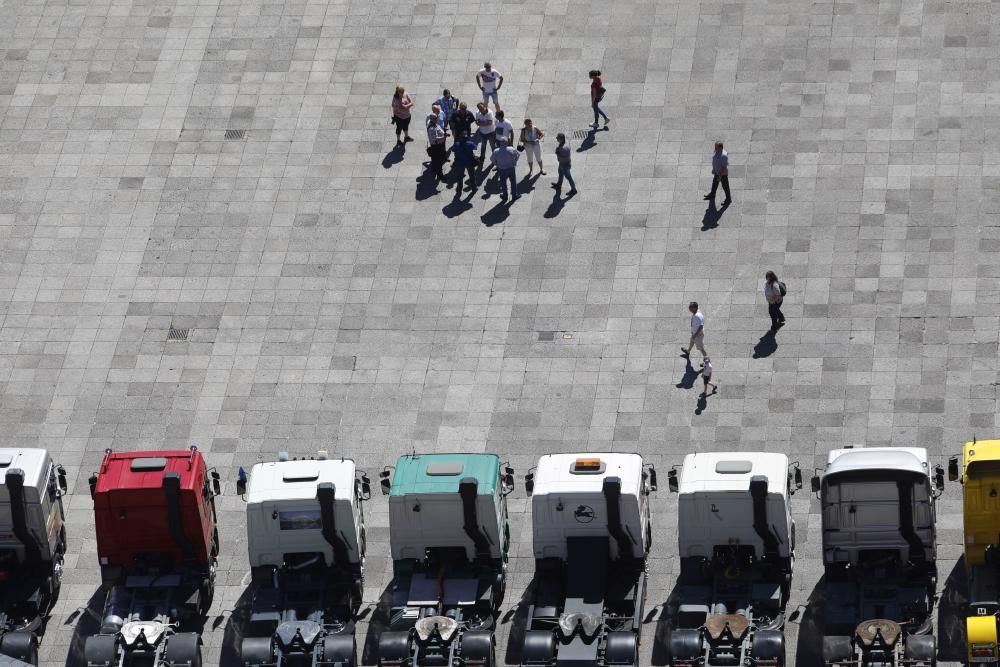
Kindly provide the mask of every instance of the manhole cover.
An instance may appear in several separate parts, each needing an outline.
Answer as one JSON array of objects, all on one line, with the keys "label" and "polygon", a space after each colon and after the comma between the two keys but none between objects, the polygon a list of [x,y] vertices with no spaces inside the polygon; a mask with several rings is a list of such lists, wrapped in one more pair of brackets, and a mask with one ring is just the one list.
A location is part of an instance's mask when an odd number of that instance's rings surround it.
[{"label": "manhole cover", "polygon": [[167,341],[187,341],[190,329],[186,328],[170,328],[168,332]]},{"label": "manhole cover", "polygon": [[239,140],[244,138],[246,130],[242,129],[226,129],[225,132],[225,140]]}]

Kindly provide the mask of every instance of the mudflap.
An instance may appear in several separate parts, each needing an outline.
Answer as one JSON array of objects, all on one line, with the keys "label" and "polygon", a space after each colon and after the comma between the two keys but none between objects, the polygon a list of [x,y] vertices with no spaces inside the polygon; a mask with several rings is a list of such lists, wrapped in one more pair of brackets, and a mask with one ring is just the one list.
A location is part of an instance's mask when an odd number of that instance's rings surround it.
[{"label": "mudflap", "polygon": [[164,651],[164,662],[170,667],[201,667],[201,659],[200,638],[198,634],[191,632],[174,634],[168,638]]},{"label": "mudflap", "polygon": [[89,667],[109,667],[117,663],[117,647],[116,636],[105,634],[100,635],[94,635],[86,638],[84,649],[84,657],[86,662]]}]

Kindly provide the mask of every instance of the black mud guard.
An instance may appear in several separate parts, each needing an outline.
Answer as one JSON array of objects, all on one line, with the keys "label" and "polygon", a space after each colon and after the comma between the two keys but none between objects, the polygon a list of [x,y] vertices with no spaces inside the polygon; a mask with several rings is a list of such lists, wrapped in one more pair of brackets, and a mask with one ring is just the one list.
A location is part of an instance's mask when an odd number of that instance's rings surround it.
[{"label": "black mud guard", "polygon": [[108,667],[117,663],[116,655],[117,653],[116,635],[104,634],[88,636],[85,641],[84,650],[84,658],[88,666],[93,667]]},{"label": "black mud guard", "polygon": [[404,661],[409,657],[410,651],[410,636],[408,632],[387,631],[382,633],[379,639],[379,664],[386,660],[395,661]]},{"label": "black mud guard", "polygon": [[701,657],[703,653],[703,638],[699,629],[679,628],[672,631],[670,635],[670,651],[671,661],[683,661],[685,662],[695,660]]},{"label": "black mud guard", "polygon": [[852,655],[853,649],[850,636],[824,636],[822,646],[822,657],[825,663],[849,660]]},{"label": "black mud guard", "polygon": [[493,645],[493,633],[488,630],[465,631],[461,636],[461,649],[462,657],[467,660],[487,661],[491,654]]},{"label": "black mud guard", "polygon": [[356,649],[354,637],[352,633],[345,633],[343,634],[327,634],[323,639],[323,649],[324,651],[323,662],[344,667],[355,665]]},{"label": "black mud guard", "polygon": [[4,655],[32,665],[37,665],[38,660],[37,651],[38,642],[36,636],[31,631],[14,631],[4,634],[0,641],[0,652]]},{"label": "black mud guard", "polygon": [[762,629],[755,632],[752,639],[751,650],[752,657],[756,659],[773,660],[777,660],[779,665],[785,664],[785,647],[783,634],[780,630],[766,629]]},{"label": "black mud guard", "polygon": [[273,646],[273,641],[271,637],[247,637],[242,640],[240,650],[242,664],[248,667],[258,667],[262,665],[269,665],[274,663]]},{"label": "black mud guard", "polygon": [[605,663],[611,665],[636,665],[638,653],[638,639],[635,633],[627,631],[613,631],[608,633],[606,640],[605,655]]},{"label": "black mud guard", "polygon": [[905,640],[905,646],[904,655],[911,660],[925,662],[929,664],[935,659],[936,649],[936,644],[934,634],[925,634],[923,635],[908,635]]},{"label": "black mud guard", "polygon": [[556,642],[554,634],[549,631],[531,630],[525,632],[522,654],[522,663],[527,662],[542,663],[546,664],[554,658],[556,653]]},{"label": "black mud guard", "polygon": [[198,667],[200,651],[200,638],[198,634],[191,632],[175,634],[167,638],[164,654],[164,661],[172,667]]}]

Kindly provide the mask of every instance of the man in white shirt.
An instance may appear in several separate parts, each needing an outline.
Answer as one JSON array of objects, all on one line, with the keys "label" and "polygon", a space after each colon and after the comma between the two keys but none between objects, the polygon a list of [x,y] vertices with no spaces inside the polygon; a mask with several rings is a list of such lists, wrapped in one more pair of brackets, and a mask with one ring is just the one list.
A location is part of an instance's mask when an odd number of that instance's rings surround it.
[{"label": "man in white shirt", "polygon": [[691,351],[696,347],[704,357],[708,357],[704,345],[704,326],[705,318],[699,309],[699,303],[692,301],[689,305],[689,310],[691,314],[691,319],[690,323],[691,329],[691,338],[687,348],[681,348],[686,357],[690,357]]},{"label": "man in white shirt", "polygon": [[491,62],[486,61],[484,65],[483,69],[478,72],[476,79],[477,84],[482,92],[482,99],[485,104],[492,98],[493,103],[496,110],[500,110],[498,98],[498,92],[502,84],[504,79],[500,72],[492,68]]},{"label": "man in white shirt", "polygon": [[729,206],[732,202],[730,188],[728,178],[728,154],[724,149],[722,142],[715,142],[715,151],[712,157],[712,166],[713,180],[711,191],[703,199],[710,200],[714,203],[718,186],[721,182],[726,197],[722,205],[724,207]]},{"label": "man in white shirt", "polygon": [[484,162],[486,151],[486,146],[488,142],[491,151],[495,148],[496,130],[495,116],[488,108],[485,102],[482,102],[477,105],[478,111],[475,121],[478,127],[477,134],[477,138],[481,145],[480,162]]},{"label": "man in white shirt", "polygon": [[511,123],[505,119],[505,115],[503,111],[497,111],[495,114],[496,121],[495,130],[495,135],[496,141],[505,140],[509,146],[513,146],[513,127]]}]

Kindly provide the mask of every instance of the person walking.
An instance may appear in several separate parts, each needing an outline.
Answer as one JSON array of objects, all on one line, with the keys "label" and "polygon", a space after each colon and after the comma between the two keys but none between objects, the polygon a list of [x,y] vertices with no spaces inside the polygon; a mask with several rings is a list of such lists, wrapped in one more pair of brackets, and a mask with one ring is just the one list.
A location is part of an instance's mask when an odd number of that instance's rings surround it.
[{"label": "person walking", "polygon": [[464,136],[468,138],[472,136],[472,129],[475,122],[475,115],[469,111],[465,102],[459,102],[457,110],[451,115],[450,122],[453,136],[457,142],[459,137]]},{"label": "person walking", "polygon": [[[408,134],[408,129],[411,117],[411,109],[413,105],[413,99],[405,92],[405,88],[401,85],[397,85],[392,101],[392,123],[396,126],[397,146],[402,145],[406,142],[414,141]],[[401,140],[401,134],[405,137]]]},{"label": "person walking", "polygon": [[466,133],[457,138],[454,145],[455,165],[457,172],[455,197],[460,198],[464,183],[464,178],[467,174],[469,180],[468,191],[473,192],[476,188],[476,170],[477,160],[475,154],[476,145]]},{"label": "person walking", "polygon": [[496,148],[495,134],[496,126],[494,113],[490,110],[485,102],[482,102],[477,105],[479,112],[476,116],[475,121],[478,127],[478,139],[481,145],[480,157],[480,161],[485,160],[486,150],[486,144],[489,143],[491,152]]},{"label": "person walking", "polygon": [[696,346],[704,358],[708,356],[705,349],[704,342],[704,329],[705,317],[700,311],[698,302],[691,301],[688,308],[691,314],[690,326],[691,330],[691,337],[687,348],[682,348],[683,355],[689,358],[692,351]]},{"label": "person walking", "polygon": [[505,139],[497,140],[497,147],[492,154],[490,160],[496,166],[501,188],[501,199],[506,200],[508,196],[508,180],[511,200],[517,200],[521,196],[517,194],[516,175],[515,168],[520,155],[516,149],[508,145]]},{"label": "person walking", "polygon": [[488,61],[484,63],[483,69],[479,71],[476,77],[476,82],[482,92],[482,99],[485,104],[492,98],[495,110],[499,111],[500,109],[498,98],[498,92],[503,83],[504,79],[501,73],[493,68],[490,62]]},{"label": "person walking", "polygon": [[594,115],[594,121],[591,126],[596,129],[599,125],[598,120],[599,116],[603,116],[605,128],[611,120],[604,111],[599,106],[606,92],[603,83],[602,74],[600,70],[592,70],[588,73],[591,80],[590,92],[592,108]]},{"label": "person walking", "polygon": [[496,122],[495,131],[495,138],[497,142],[502,139],[506,140],[507,144],[512,146],[514,145],[513,136],[513,127],[511,123],[505,119],[505,114],[502,110],[495,113]]},{"label": "person walking", "polygon": [[445,128],[451,127],[451,120],[452,116],[458,109],[459,103],[459,99],[451,94],[450,90],[444,88],[442,96],[437,101],[443,115],[442,122]]},{"label": "person walking", "polygon": [[711,386],[713,387],[712,395],[717,391],[718,387],[717,383],[712,382],[713,370],[712,360],[706,356],[703,361],[702,376],[704,387],[701,397],[708,397],[708,387]]},{"label": "person walking", "polygon": [[561,193],[562,184],[564,177],[568,182],[571,188],[566,195],[571,196],[577,193],[577,189],[571,173],[571,151],[566,141],[565,133],[557,133],[557,146],[555,152],[558,163],[557,174],[558,172],[558,181],[551,186]]},{"label": "person walking", "polygon": [[710,200],[714,203],[718,187],[721,182],[726,197],[722,205],[724,207],[730,205],[732,202],[728,176],[728,153],[724,150],[723,142],[715,142],[715,151],[712,157],[712,166],[713,180],[711,190],[703,199]]},{"label": "person walking", "polygon": [[431,167],[436,178],[439,182],[444,180],[443,166],[447,158],[447,154],[445,143],[447,135],[439,123],[439,119],[437,114],[431,114],[427,122],[428,146],[427,152],[431,161]]},{"label": "person walking", "polygon": [[765,275],[764,294],[768,306],[768,310],[771,321],[771,331],[772,333],[785,324],[785,318],[781,310],[781,307],[786,291],[785,283],[781,282],[773,271],[767,271]]},{"label": "person walking", "polygon": [[534,126],[532,120],[526,118],[523,126],[520,131],[520,142],[523,147],[529,165],[528,178],[532,176],[534,160],[537,160],[540,170],[540,175],[546,175],[542,160],[542,156],[540,143],[545,136],[541,129]]}]

